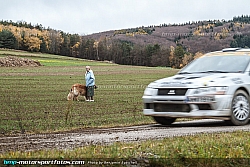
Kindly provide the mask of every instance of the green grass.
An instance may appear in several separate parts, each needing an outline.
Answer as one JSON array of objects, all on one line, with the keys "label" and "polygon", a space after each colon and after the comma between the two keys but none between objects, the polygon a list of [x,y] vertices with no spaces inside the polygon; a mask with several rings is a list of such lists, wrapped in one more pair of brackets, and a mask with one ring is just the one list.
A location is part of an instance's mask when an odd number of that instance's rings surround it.
[{"label": "green grass", "polygon": [[[143,92],[148,83],[158,79],[175,74],[176,70],[161,68],[152,68],[146,67],[114,65],[102,62],[87,61],[69,58],[68,60],[52,54],[52,58],[47,57],[46,62],[40,61],[45,66],[37,67],[1,67],[0,74],[0,89],[1,93],[0,97],[1,105],[0,132],[3,134],[18,133],[22,132],[31,133],[49,132],[91,127],[110,127],[135,125],[153,123],[151,117],[145,117],[142,113],[143,104],[142,99]],[[80,101],[71,103],[65,99],[73,83],[85,83],[84,77],[85,69],[85,65],[90,65],[95,73],[98,88],[95,92],[95,102],[91,103],[85,102],[83,97],[79,97]],[[30,54],[26,52],[26,57],[33,56],[39,59],[44,56],[41,54]],[[11,54],[19,56],[20,52],[15,52],[11,51]],[[1,56],[7,56],[6,51]]]},{"label": "green grass", "polygon": [[70,57],[57,55],[48,54],[38,53],[33,53],[22,51],[8,50],[0,49],[0,59],[1,57],[10,56],[16,56],[24,58],[30,58],[28,59],[38,60],[42,65],[47,66],[85,66],[91,64],[91,65],[100,66],[105,65],[103,66],[113,65],[117,65],[115,64],[108,63],[95,61],[89,60],[85,60],[77,58]]},{"label": "green grass", "polygon": [[249,157],[250,159],[250,140],[249,138],[250,132],[238,131],[231,133],[198,134],[193,136],[177,137],[168,138],[160,140],[150,140],[143,142],[125,143],[117,142],[111,145],[102,146],[100,145],[92,145],[74,149],[72,150],[46,150],[38,151],[16,152],[11,152],[1,155],[0,158],[20,158],[18,159],[27,158],[38,158],[42,159],[46,158],[55,159],[79,159],[83,160],[87,159],[108,160],[106,159],[117,161],[122,159],[129,160],[134,160],[138,163],[144,163],[149,161],[150,165],[175,166],[249,166],[250,164]]}]

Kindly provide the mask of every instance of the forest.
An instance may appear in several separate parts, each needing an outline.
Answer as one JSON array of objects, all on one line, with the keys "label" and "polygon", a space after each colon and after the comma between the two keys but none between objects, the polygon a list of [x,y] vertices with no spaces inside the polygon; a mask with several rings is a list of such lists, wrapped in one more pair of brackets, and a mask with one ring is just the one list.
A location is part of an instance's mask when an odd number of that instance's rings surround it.
[{"label": "forest", "polygon": [[[146,66],[160,66],[177,68],[181,68],[194,59],[200,56],[205,52],[204,49],[198,49],[199,44],[194,43],[205,38],[204,33],[213,33],[213,36],[209,36],[204,40],[211,41],[202,45],[210,43],[225,43],[224,46],[235,47],[250,48],[250,39],[249,28],[247,32],[245,27],[248,27],[250,23],[250,16],[241,16],[235,17],[231,20],[225,21],[214,20],[193,22],[188,22],[184,24],[162,24],[158,26],[139,27],[114,31],[111,35],[102,34],[97,38],[95,38],[90,35],[87,36],[76,34],[65,33],[65,32],[43,27],[41,24],[33,25],[24,21],[13,22],[11,21],[0,21],[0,48],[12,49],[53,54],[78,58],[102,61],[108,61],[119,64]],[[158,42],[141,43],[133,42],[143,37],[144,41],[148,38],[157,37],[153,34],[160,34],[160,30],[169,30],[164,28],[171,28],[178,32],[178,28],[180,31],[184,26],[188,26],[189,32],[187,32],[185,36],[177,36],[164,40],[172,43],[168,45]],[[234,35],[230,37],[230,33],[234,32],[237,31]],[[216,28],[220,30],[219,33],[215,32]],[[210,49],[205,51],[214,51]],[[242,31],[244,33],[238,33]]]}]

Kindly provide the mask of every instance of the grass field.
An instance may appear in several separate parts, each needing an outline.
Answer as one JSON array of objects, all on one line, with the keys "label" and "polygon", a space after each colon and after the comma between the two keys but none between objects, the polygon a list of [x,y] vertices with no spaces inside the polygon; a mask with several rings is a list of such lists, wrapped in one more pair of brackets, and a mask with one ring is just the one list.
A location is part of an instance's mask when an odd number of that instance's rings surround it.
[{"label": "grass field", "polygon": [[[153,123],[152,118],[143,116],[142,111],[142,96],[146,85],[155,80],[175,74],[178,71],[165,68],[157,68],[130,66],[125,66],[100,62],[96,62],[76,59],[53,55],[47,55],[31,53],[0,50],[0,58],[9,55],[15,55],[38,60],[45,66],[37,67],[0,67],[0,99],[1,103],[0,118],[0,134],[35,133],[70,130],[79,128],[96,127],[110,127],[136,125]],[[118,142],[108,146],[92,145],[72,150],[49,150],[18,152],[11,152],[0,155],[0,158],[57,158],[55,159],[109,158],[113,159],[124,158],[128,160],[135,159],[143,163],[150,161],[151,166],[249,166],[250,144],[249,132],[238,131],[233,133],[203,134],[192,136],[167,138],[163,140],[151,140],[143,142],[131,143],[122,143]],[[90,65],[95,73],[96,79],[96,83],[99,87],[95,92],[95,102],[85,102],[81,96],[79,102],[67,102],[66,97],[72,84],[77,83],[84,83],[84,79],[85,65]]]},{"label": "grass field", "polygon": [[[67,130],[79,128],[94,127],[104,127],[123,126],[144,124],[153,122],[151,118],[143,116],[142,111],[142,98],[143,92],[147,84],[154,80],[172,75],[177,71],[165,68],[154,68],[133,66],[125,66],[100,62],[82,60],[53,55],[51,57],[47,55],[12,51],[0,51],[1,56],[14,55],[38,60],[45,66],[37,67],[1,67],[0,76],[0,84],[1,96],[0,94],[1,108],[0,131],[2,134],[15,133],[35,133]],[[82,96],[79,102],[67,102],[66,97],[72,84],[77,83],[85,83],[84,76],[86,65],[90,65],[95,73],[96,79],[96,83],[98,87],[95,92],[95,102],[91,103],[85,102]]]}]

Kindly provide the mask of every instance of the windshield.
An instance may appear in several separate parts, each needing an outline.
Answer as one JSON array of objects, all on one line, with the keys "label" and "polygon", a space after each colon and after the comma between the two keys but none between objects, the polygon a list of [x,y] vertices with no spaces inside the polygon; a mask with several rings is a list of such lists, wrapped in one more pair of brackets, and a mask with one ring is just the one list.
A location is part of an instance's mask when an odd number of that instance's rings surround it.
[{"label": "windshield", "polygon": [[244,72],[250,60],[250,56],[245,56],[247,55],[238,56],[229,55],[225,56],[208,56],[199,58],[195,60],[180,71],[179,74],[199,73],[214,72],[226,72],[235,73]]}]

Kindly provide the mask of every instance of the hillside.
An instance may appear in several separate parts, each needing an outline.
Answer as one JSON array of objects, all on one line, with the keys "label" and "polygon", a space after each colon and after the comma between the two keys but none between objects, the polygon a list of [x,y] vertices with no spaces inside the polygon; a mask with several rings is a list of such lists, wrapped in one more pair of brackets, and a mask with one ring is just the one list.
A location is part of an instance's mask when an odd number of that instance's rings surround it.
[{"label": "hillside", "polygon": [[[146,27],[153,30],[151,34],[147,33],[143,34],[135,33],[129,33],[130,29],[111,31],[102,32],[85,36],[85,38],[90,38],[98,40],[104,37],[112,39],[116,39],[124,41],[129,41],[135,44],[143,45],[154,44],[158,44],[163,47],[170,48],[168,47],[172,46],[176,47],[177,44],[182,45],[188,51],[192,53],[200,52],[204,53],[217,50],[221,50],[223,48],[231,47],[230,45],[233,40],[234,35],[245,35],[250,36],[250,23],[245,23],[234,21],[223,22],[218,20],[216,21],[204,21],[196,23],[188,23],[180,25],[174,25],[154,26]],[[145,29],[145,27],[140,27],[134,29]],[[116,33],[120,31],[124,33]]]}]

